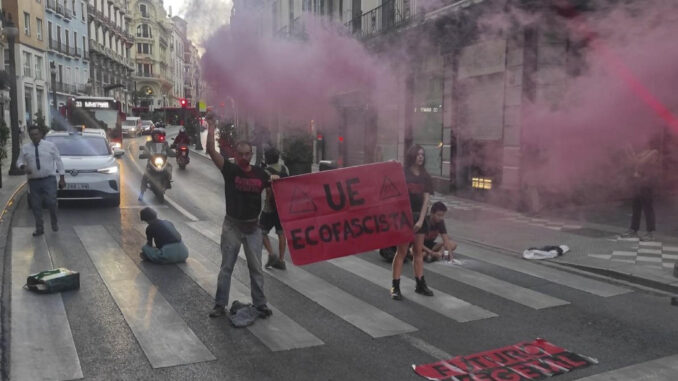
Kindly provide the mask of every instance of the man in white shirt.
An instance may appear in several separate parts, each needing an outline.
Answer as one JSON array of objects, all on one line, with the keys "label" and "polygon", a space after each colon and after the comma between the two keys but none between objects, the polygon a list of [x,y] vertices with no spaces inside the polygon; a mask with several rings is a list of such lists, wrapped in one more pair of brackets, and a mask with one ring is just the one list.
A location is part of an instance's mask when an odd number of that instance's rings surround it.
[{"label": "man in white shirt", "polygon": [[17,166],[26,172],[30,194],[30,203],[36,223],[36,229],[32,236],[38,236],[44,234],[43,211],[43,204],[49,209],[52,230],[56,232],[58,228],[56,211],[57,201],[57,186],[56,175],[59,174],[58,189],[63,189],[66,185],[64,177],[65,173],[60,154],[56,145],[51,142],[44,140],[42,132],[37,125],[32,125],[27,128],[31,142],[22,146],[20,154],[17,160]]}]

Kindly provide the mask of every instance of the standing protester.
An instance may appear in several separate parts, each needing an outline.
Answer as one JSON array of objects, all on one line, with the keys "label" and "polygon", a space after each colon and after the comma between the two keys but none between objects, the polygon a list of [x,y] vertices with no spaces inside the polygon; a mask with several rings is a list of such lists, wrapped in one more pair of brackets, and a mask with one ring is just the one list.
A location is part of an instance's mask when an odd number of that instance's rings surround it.
[{"label": "standing protester", "polygon": [[213,115],[208,114],[207,151],[215,165],[221,172],[224,179],[225,187],[226,214],[222,225],[221,242],[222,263],[218,278],[218,282],[214,307],[208,316],[217,317],[225,315],[229,297],[231,278],[241,245],[243,245],[249,270],[251,294],[253,304],[257,309],[261,317],[269,317],[273,312],[268,308],[263,286],[264,280],[261,261],[262,247],[261,231],[258,225],[258,217],[261,210],[261,194],[263,190],[270,187],[270,181],[278,176],[269,176],[262,168],[249,165],[252,155],[252,145],[247,142],[239,142],[236,146],[236,165],[224,158],[215,148],[215,123]]},{"label": "standing protester", "polygon": [[[268,268],[272,267],[278,269],[285,270],[286,268],[284,257],[286,246],[286,240],[282,228],[273,193],[271,188],[267,188],[265,200],[259,223],[262,230],[263,244],[269,254],[265,267]],[[270,147],[264,152],[265,170],[269,175],[276,175],[282,178],[289,176],[289,172],[286,166],[279,162],[279,152],[275,147]],[[267,233],[274,227],[278,238],[278,257],[275,256]]]},{"label": "standing protester", "polygon": [[50,213],[51,226],[53,231],[58,231],[58,226],[56,210],[57,206],[57,186],[56,175],[60,174],[58,184],[60,190],[66,186],[64,168],[60,154],[56,145],[43,139],[43,134],[38,125],[30,125],[28,131],[31,142],[22,146],[20,154],[17,160],[17,166],[26,172],[30,192],[29,199],[31,208],[35,219],[36,229],[32,236],[38,236],[44,234],[43,205],[47,207]]},{"label": "standing protester", "polygon": [[626,153],[633,170],[633,174],[631,180],[633,189],[632,214],[630,229],[620,237],[625,238],[634,238],[638,237],[638,231],[640,227],[641,214],[645,213],[647,234],[639,238],[642,240],[650,240],[654,239],[653,233],[655,229],[655,215],[653,205],[653,195],[659,175],[659,152],[655,149],[648,147],[637,154],[632,147],[628,145]]},{"label": "standing protester", "polygon": [[[428,231],[425,237],[423,246],[424,256],[424,262],[431,262],[439,260],[443,257],[444,251],[448,251],[450,256],[447,260],[451,260],[452,253],[458,245],[448,237],[444,219],[447,208],[444,203],[438,201],[438,202],[433,203],[428,220]],[[435,241],[439,235],[442,239],[442,242],[435,243]]]},{"label": "standing protester", "polygon": [[[432,179],[424,167],[425,159],[425,153],[422,147],[414,144],[406,153],[405,162],[405,179],[407,184],[413,216],[414,225],[413,230],[414,235],[413,266],[416,283],[415,292],[428,296],[433,296],[433,292],[428,288],[423,275],[423,245],[425,236],[428,230],[426,218],[426,213],[430,195],[433,191]],[[393,282],[392,280],[391,297],[395,300],[401,300],[400,279],[403,263],[407,254],[409,242],[399,244],[392,264]]]},{"label": "standing protester", "polygon": [[157,214],[152,208],[146,207],[140,211],[140,219],[148,224],[146,231],[147,243],[142,247],[141,258],[154,263],[167,264],[185,262],[188,257],[188,249],[182,241],[180,233],[176,229],[170,221],[157,219]]}]

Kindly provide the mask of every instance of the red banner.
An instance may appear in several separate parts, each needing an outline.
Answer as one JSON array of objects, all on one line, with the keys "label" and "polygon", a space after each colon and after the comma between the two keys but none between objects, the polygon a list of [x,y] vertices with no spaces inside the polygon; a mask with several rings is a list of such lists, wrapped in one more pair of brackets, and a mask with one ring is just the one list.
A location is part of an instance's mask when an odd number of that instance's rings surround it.
[{"label": "red banner", "polygon": [[489,381],[512,381],[537,380],[565,373],[597,363],[595,359],[574,353],[550,343],[543,339],[537,339],[531,342],[524,342],[498,349],[465,356],[457,356],[452,359],[424,365],[413,365],[414,370],[417,374],[430,380],[445,380],[468,381],[480,380]]},{"label": "red banner", "polygon": [[409,197],[402,166],[396,162],[385,162],[284,178],[273,182],[273,189],[280,218],[287,240],[292,260],[295,265],[302,265],[395,245],[413,240],[412,219]]}]

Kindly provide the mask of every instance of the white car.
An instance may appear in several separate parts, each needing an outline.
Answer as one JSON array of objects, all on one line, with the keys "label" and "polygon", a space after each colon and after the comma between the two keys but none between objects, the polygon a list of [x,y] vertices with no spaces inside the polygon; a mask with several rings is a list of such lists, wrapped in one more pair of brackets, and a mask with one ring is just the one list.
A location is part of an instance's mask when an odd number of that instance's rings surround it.
[{"label": "white car", "polygon": [[86,131],[82,133],[50,131],[45,138],[56,145],[59,150],[64,165],[65,173],[66,187],[57,191],[57,199],[62,200],[105,200],[117,207],[120,203],[120,176],[119,165],[116,158],[121,156],[125,152],[111,150],[108,140],[99,133],[90,133]]},{"label": "white car", "polygon": [[122,132],[124,136],[135,137],[142,133],[142,126],[141,119],[137,117],[127,117],[125,121],[122,122]]}]

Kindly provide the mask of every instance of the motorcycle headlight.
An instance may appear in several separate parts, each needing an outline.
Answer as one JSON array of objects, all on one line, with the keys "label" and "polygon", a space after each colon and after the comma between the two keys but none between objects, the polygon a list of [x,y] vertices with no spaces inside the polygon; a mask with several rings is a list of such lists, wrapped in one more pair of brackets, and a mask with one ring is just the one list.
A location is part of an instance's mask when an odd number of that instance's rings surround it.
[{"label": "motorcycle headlight", "polygon": [[154,165],[157,167],[159,167],[163,165],[164,163],[164,159],[161,157],[156,157],[154,160]]},{"label": "motorcycle headlight", "polygon": [[113,167],[102,168],[97,170],[98,173],[109,174],[113,174],[118,172],[118,167],[116,166],[111,166]]},{"label": "motorcycle headlight", "polygon": [[112,148],[117,149],[121,149],[122,147],[121,143],[117,142],[112,142],[114,143],[111,143]]}]

